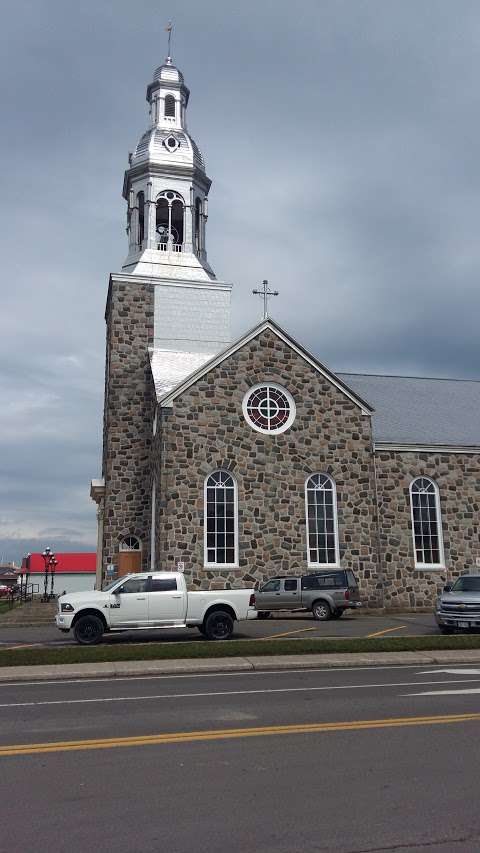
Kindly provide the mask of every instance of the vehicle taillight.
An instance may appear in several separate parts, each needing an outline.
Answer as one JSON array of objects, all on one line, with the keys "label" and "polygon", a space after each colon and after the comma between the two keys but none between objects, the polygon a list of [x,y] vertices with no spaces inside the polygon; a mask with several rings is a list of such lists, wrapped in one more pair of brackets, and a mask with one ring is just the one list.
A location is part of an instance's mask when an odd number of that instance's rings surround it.
[{"label": "vehicle taillight", "polygon": [[251,607],[255,607],[255,603],[256,599],[255,598],[255,594],[251,594],[249,602],[249,606]]},{"label": "vehicle taillight", "polygon": [[351,599],[350,598],[350,590],[348,589],[346,589],[344,594],[344,598],[347,600]]}]

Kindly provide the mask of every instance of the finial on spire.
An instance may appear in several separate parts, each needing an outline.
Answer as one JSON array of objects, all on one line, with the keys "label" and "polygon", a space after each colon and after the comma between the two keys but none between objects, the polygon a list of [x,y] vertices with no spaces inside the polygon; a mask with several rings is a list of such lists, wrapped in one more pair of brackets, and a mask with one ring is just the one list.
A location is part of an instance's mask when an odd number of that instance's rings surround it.
[{"label": "finial on spire", "polygon": [[173,24],[171,20],[170,20],[165,28],[165,30],[168,34],[168,49],[166,61],[167,65],[172,63],[171,52],[171,39],[173,27]]},{"label": "finial on spire", "polygon": [[270,290],[268,286],[268,280],[263,280],[261,290],[254,289],[252,292],[255,295],[260,295],[263,299],[264,307],[263,318],[268,320],[268,296],[275,296],[279,295],[279,291],[275,290]]}]

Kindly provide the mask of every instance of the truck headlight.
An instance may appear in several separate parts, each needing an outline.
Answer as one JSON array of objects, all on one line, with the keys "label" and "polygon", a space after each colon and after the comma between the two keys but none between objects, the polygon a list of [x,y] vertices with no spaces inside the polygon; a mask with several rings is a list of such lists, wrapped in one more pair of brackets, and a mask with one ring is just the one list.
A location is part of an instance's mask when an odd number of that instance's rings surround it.
[{"label": "truck headlight", "polygon": [[71,604],[67,603],[62,603],[61,606],[61,612],[73,612],[74,610],[73,606]]}]

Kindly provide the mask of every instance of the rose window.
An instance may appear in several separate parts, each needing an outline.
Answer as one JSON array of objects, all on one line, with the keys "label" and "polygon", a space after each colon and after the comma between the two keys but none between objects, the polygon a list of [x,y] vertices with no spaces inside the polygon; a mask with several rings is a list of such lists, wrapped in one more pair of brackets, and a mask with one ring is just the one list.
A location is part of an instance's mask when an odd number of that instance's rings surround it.
[{"label": "rose window", "polygon": [[295,417],[295,404],[293,398],[286,389],[269,383],[256,386],[250,389],[245,396],[243,403],[243,412],[247,421],[255,430],[265,433],[281,433],[290,427]]}]

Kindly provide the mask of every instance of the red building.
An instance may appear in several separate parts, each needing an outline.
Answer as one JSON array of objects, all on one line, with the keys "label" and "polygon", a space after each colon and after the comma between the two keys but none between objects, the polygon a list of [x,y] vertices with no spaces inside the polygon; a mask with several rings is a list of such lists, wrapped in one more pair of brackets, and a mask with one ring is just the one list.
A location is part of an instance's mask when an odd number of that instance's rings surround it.
[{"label": "red building", "polygon": [[[95,588],[96,556],[95,552],[64,552],[55,554],[57,564],[55,573],[54,588],[55,594],[60,594],[64,591],[69,592],[83,591]],[[30,582],[39,584],[40,592],[43,592],[43,580],[45,573],[45,564],[41,553],[31,553],[30,558]],[[22,565],[23,571],[25,571],[25,559]],[[48,589],[50,593],[50,576]]]}]

